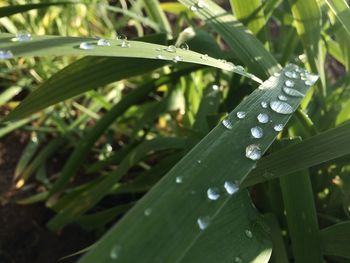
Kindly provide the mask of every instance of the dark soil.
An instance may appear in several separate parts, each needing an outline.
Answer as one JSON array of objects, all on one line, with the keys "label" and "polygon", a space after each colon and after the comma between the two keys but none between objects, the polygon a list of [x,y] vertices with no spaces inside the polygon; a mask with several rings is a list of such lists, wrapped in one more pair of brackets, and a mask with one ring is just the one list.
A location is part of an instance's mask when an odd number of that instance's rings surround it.
[{"label": "dark soil", "polygon": [[[14,133],[4,138],[0,139],[0,200],[2,204],[0,206],[0,263],[52,263],[57,262],[63,257],[78,251],[92,244],[95,240],[95,236],[77,227],[68,227],[58,234],[50,232],[45,226],[46,222],[53,216],[52,212],[41,203],[33,205],[18,205],[11,202],[14,193],[13,188],[13,175],[16,164],[28,139],[27,135],[18,133]],[[63,263],[76,262],[77,257],[73,257],[60,261]]]}]

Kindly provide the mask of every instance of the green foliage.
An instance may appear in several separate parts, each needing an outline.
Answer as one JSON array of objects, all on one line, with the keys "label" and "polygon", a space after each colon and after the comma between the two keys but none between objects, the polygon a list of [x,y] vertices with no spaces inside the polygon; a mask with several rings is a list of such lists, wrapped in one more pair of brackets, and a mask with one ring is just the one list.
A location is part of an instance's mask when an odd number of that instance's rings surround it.
[{"label": "green foliage", "polygon": [[[113,2],[92,0],[85,3],[63,2],[24,4],[20,1],[2,1],[0,27],[0,109],[1,115],[0,138],[13,132],[30,133],[30,138],[17,163],[14,186],[20,194],[27,184],[40,185],[41,191],[13,201],[23,205],[41,202],[55,213],[46,226],[55,233],[70,224],[75,224],[102,237],[97,243],[77,253],[87,253],[79,259],[79,263],[112,262],[273,262],[344,262],[349,259],[350,181],[348,177],[350,170],[349,104],[350,90],[349,8],[346,1],[276,0],[223,1],[223,5],[207,0],[180,0],[176,3],[161,3],[157,0],[121,1]],[[15,34],[24,29],[32,33],[24,42]],[[58,170],[52,169],[53,156],[61,156]],[[100,38],[106,39],[109,45],[97,45]]]}]

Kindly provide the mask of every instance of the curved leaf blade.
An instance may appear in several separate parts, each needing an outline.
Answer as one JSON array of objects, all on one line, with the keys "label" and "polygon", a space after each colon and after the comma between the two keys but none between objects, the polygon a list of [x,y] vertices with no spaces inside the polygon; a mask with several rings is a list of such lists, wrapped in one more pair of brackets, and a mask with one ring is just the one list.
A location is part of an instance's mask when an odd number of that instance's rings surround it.
[{"label": "curved leaf blade", "polygon": [[[266,151],[276,137],[278,132],[273,130],[274,124],[279,123],[285,124],[291,116],[290,114],[280,114],[269,109],[261,107],[262,102],[276,101],[277,96],[281,94],[283,85],[286,79],[283,73],[276,77],[272,77],[265,82],[237,107],[227,118],[232,124],[232,128],[228,129],[221,124],[216,127],[169,172],[149,193],[145,195],[133,209],[99,242],[95,249],[90,252],[78,262],[83,263],[90,263],[98,261],[111,262],[117,257],[120,262],[136,262],[141,259],[146,262],[216,262],[219,257],[222,262],[232,262],[236,256],[247,262],[267,262],[271,252],[270,244],[263,221],[258,216],[249,199],[245,190],[240,191],[232,196],[226,193],[224,187],[225,181],[233,182],[242,181],[253,168],[256,162],[246,157],[246,146],[252,144],[258,144],[262,153]],[[250,130],[257,122],[257,115],[262,112],[268,114],[272,122],[265,123],[262,127],[264,132],[263,138],[258,140],[251,137]],[[219,187],[221,197],[214,202],[207,199],[207,190],[211,187]],[[208,228],[202,231],[198,228],[197,221],[201,216],[210,218]],[[309,88],[300,79],[295,81],[295,87],[305,94]],[[294,97],[289,100],[291,109],[295,110],[300,103],[301,98]],[[236,115],[238,111],[245,111],[248,115],[243,119],[238,119]],[[178,185],[175,179],[182,175],[183,183]],[[294,66],[289,66],[284,70],[292,70]],[[120,252],[116,257],[115,248]]]}]

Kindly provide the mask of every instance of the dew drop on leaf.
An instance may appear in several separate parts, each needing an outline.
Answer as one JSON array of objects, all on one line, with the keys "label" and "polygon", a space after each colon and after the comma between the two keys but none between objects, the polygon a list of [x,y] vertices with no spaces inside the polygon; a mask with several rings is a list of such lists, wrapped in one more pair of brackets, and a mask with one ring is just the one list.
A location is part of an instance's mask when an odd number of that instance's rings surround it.
[{"label": "dew drop on leaf", "polygon": [[209,58],[210,57],[206,54],[204,54],[199,57],[204,60],[208,60]]},{"label": "dew drop on leaf", "polygon": [[278,95],[278,99],[282,101],[287,101],[288,99],[286,96],[281,94],[282,95]]},{"label": "dew drop on leaf", "polygon": [[283,129],[283,124],[277,124],[274,126],[274,130],[278,132],[282,131]]},{"label": "dew drop on leaf", "polygon": [[289,78],[294,78],[294,79],[298,78],[298,74],[296,72],[292,71],[286,71],[285,70],[284,75]]},{"label": "dew drop on leaf", "polygon": [[9,51],[6,51],[0,50],[0,60],[4,60],[13,58],[13,56],[14,56],[12,52],[8,50]]},{"label": "dew drop on leaf", "polygon": [[289,80],[289,79],[285,81],[285,86],[286,86],[290,88],[294,87],[294,85],[295,85],[293,80]]},{"label": "dew drop on leaf", "polygon": [[175,56],[173,59],[174,62],[176,63],[180,61],[184,61],[183,60],[181,56]]},{"label": "dew drop on leaf", "polygon": [[246,157],[252,160],[257,160],[261,158],[261,150],[259,146],[255,144],[251,144],[246,147]]},{"label": "dew drop on leaf", "polygon": [[228,194],[231,195],[235,194],[239,189],[238,185],[234,183],[229,181],[225,181],[224,186],[225,189]]},{"label": "dew drop on leaf", "polygon": [[164,50],[170,53],[176,53],[176,46],[172,45],[170,45]]},{"label": "dew drop on leaf", "polygon": [[164,56],[159,54],[159,55],[156,56],[157,59],[161,59],[162,60],[166,58]]},{"label": "dew drop on leaf", "polygon": [[92,43],[86,42],[82,42],[79,46],[80,49],[86,50],[90,50],[94,49],[94,45]]},{"label": "dew drop on leaf", "polygon": [[115,245],[111,248],[110,253],[110,258],[114,260],[118,259],[119,255],[120,255],[121,247],[122,246],[116,245]]},{"label": "dew drop on leaf", "polygon": [[128,48],[132,45],[126,40],[123,40],[121,44],[120,43],[120,47],[124,48]]},{"label": "dew drop on leaf", "polygon": [[245,230],[245,234],[248,238],[252,238],[253,236],[252,232],[248,229]]},{"label": "dew drop on leaf", "polygon": [[262,128],[261,128],[257,126],[252,128],[251,129],[251,134],[253,138],[262,138],[263,136],[263,132]]},{"label": "dew drop on leaf", "polygon": [[210,221],[210,217],[208,216],[202,216],[204,217],[200,217],[197,219],[197,223],[200,229],[202,230],[206,229],[209,225]]},{"label": "dew drop on leaf", "polygon": [[98,46],[110,46],[111,45],[109,41],[105,39],[99,39],[97,43]]},{"label": "dew drop on leaf", "polygon": [[240,111],[238,112],[236,113],[238,114],[236,114],[239,119],[242,119],[246,117],[246,112]]},{"label": "dew drop on leaf", "polygon": [[300,98],[304,97],[304,94],[295,89],[290,88],[286,87],[283,87],[283,92],[288,95],[294,97],[302,97]]},{"label": "dew drop on leaf", "polygon": [[152,212],[152,209],[151,208],[147,208],[144,212],[145,217],[146,216],[150,216]]},{"label": "dew drop on leaf", "polygon": [[268,103],[264,101],[263,102],[262,100],[261,105],[263,108],[267,108],[268,107]]},{"label": "dew drop on leaf", "polygon": [[213,188],[209,188],[207,191],[207,197],[211,200],[215,200],[219,199],[220,195],[220,192],[218,188],[216,187],[211,187]]},{"label": "dew drop on leaf", "polygon": [[32,37],[30,33],[26,31],[19,31],[16,35],[16,36],[15,40],[21,42],[27,42],[32,40]]},{"label": "dew drop on leaf", "polygon": [[183,183],[183,177],[181,176],[177,176],[175,180],[177,184],[179,184]]},{"label": "dew drop on leaf", "polygon": [[231,130],[233,127],[233,125],[231,121],[227,119],[224,119],[222,122],[223,126],[228,129]]},{"label": "dew drop on leaf", "polygon": [[273,101],[269,103],[272,110],[278,113],[283,114],[289,114],[293,113],[293,108],[287,102],[277,101]]},{"label": "dew drop on leaf", "polygon": [[258,114],[257,118],[259,123],[267,123],[269,121],[269,117],[268,115],[264,113],[259,113],[261,114]]}]

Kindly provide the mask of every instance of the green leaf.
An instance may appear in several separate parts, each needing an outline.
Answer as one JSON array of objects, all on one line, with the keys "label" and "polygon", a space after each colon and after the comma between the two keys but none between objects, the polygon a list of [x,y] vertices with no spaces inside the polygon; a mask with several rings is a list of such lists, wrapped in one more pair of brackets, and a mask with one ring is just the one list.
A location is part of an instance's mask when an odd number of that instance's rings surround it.
[{"label": "green leaf", "polygon": [[[83,257],[79,262],[86,263],[101,261],[106,263],[113,262],[115,258],[122,262],[137,262],[141,259],[146,262],[211,262],[232,262],[237,257],[244,262],[268,262],[271,251],[267,230],[263,220],[257,214],[251,203],[245,190],[239,191],[232,195],[225,191],[231,183],[242,181],[253,168],[257,162],[245,156],[248,145],[259,145],[262,154],[266,151],[278,134],[273,128],[276,123],[286,124],[291,114],[282,114],[261,106],[262,102],[270,103],[274,109],[277,96],[281,94],[283,85],[286,80],[283,72],[296,69],[290,64],[279,76],[275,76],[266,81],[239,105],[234,111],[229,114],[224,123],[217,126],[177,164],[170,171],[158,184],[149,191],[127,215],[97,244],[96,248]],[[252,127],[259,125],[263,129],[264,135],[261,139],[252,138],[250,131]],[[217,188],[221,197],[215,201],[208,199],[207,192],[210,187]],[[260,113],[266,113],[273,122],[259,124],[256,117]],[[295,87],[304,94],[308,88],[301,79],[295,79]],[[302,98],[290,97],[290,104],[289,113],[296,109]],[[109,183],[105,182],[104,192],[108,191],[108,187],[119,178],[117,168],[115,176],[108,179]],[[201,230],[198,223],[199,218],[209,223],[207,229]],[[244,119],[237,118],[238,111],[245,111],[247,115]]]},{"label": "green leaf", "polygon": [[346,31],[349,36],[350,36],[350,10],[348,5],[346,1],[344,0],[325,0],[329,7],[336,16]]},{"label": "green leaf", "polygon": [[350,140],[349,136],[350,128],[350,123],[347,123],[341,126],[324,132],[291,146],[289,146],[260,160],[256,168],[252,172],[244,183],[245,186],[253,185],[258,183],[305,169],[330,160],[349,154],[350,154]]},{"label": "green leaf", "polygon": [[170,37],[172,32],[171,27],[164,12],[163,11],[160,6],[160,4],[158,0],[144,0],[143,2],[145,6],[147,12],[152,19],[160,26],[162,31],[167,33]]},{"label": "green leaf", "polygon": [[350,259],[350,252],[349,248],[350,240],[350,221],[346,221],[338,224],[336,224],[321,230],[320,233],[322,242],[323,254],[328,255],[338,256]]},{"label": "green leaf", "polygon": [[[249,69],[249,70],[261,78],[265,78],[270,75],[279,70],[280,66],[272,55],[266,50],[261,42],[254,37],[251,33],[247,32],[246,28],[234,17],[212,1],[206,0],[203,8],[197,8],[195,14],[201,18],[223,37],[226,42],[231,48],[231,52],[243,62]],[[196,6],[198,1],[192,0],[178,0],[188,7]]]},{"label": "green leaf", "polygon": [[[70,65],[48,80],[38,89],[32,93],[13,111],[5,118],[5,121],[13,120],[27,116],[44,108],[61,101],[78,95],[87,90],[118,80],[136,75],[143,74],[165,65],[177,56],[181,56],[184,62],[188,62],[217,67],[222,69],[231,70],[260,82],[261,80],[233,66],[232,64],[210,57],[204,59],[200,53],[178,49],[174,53],[166,51],[168,47],[139,41],[130,41],[131,46],[128,48],[119,47],[122,41],[118,40],[110,40],[112,46],[106,47],[97,46],[92,50],[83,50],[78,48],[80,43],[88,41],[96,45],[97,40],[90,38],[80,38],[52,36],[36,37],[30,42],[11,42],[12,35],[8,34],[0,34],[0,38],[8,40],[0,43],[0,49],[5,50],[9,49],[18,56],[25,56],[70,55],[80,55],[103,56],[101,57],[88,57],[78,61]],[[165,59],[156,59],[161,54]],[[111,58],[120,56],[121,58]]]},{"label": "green leaf", "polygon": [[48,3],[32,4],[18,5],[14,5],[2,7],[0,9],[0,18],[3,17],[8,16],[19,13],[35,9],[47,8],[47,7],[60,5],[73,4],[72,2],[57,2],[55,3]]}]

